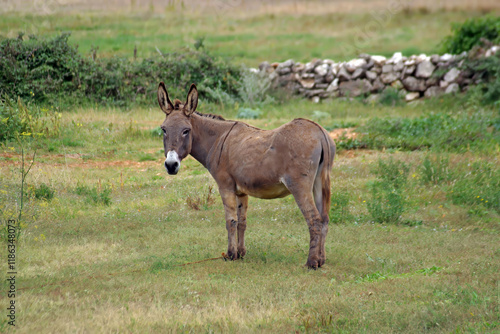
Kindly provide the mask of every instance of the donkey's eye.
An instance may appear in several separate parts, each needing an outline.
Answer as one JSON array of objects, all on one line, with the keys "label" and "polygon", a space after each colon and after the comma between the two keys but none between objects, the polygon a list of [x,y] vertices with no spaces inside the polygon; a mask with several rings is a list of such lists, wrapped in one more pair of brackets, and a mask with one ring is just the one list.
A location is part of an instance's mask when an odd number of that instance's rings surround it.
[{"label": "donkey's eye", "polygon": [[189,134],[190,130],[189,129],[185,129],[182,133],[183,136],[187,136]]}]

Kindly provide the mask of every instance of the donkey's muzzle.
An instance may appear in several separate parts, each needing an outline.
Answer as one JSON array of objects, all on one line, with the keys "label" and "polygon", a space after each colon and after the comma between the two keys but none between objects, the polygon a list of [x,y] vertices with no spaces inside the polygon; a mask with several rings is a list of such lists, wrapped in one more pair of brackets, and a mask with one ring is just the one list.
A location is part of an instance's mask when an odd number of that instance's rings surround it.
[{"label": "donkey's muzzle", "polygon": [[168,174],[173,175],[177,174],[179,170],[180,166],[180,160],[176,151],[169,151],[167,154],[166,160],[165,160],[164,164]]}]

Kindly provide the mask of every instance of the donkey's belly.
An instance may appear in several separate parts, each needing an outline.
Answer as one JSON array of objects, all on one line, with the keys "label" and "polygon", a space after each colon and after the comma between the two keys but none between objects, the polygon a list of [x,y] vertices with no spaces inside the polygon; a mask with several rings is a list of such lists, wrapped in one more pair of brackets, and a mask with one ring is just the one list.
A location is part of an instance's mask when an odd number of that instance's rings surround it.
[{"label": "donkey's belly", "polygon": [[256,198],[267,199],[281,198],[286,196],[290,194],[289,190],[281,183],[271,184],[262,184],[254,183],[242,182],[242,184],[237,184],[236,188],[237,192],[237,195],[241,195],[246,194]]}]

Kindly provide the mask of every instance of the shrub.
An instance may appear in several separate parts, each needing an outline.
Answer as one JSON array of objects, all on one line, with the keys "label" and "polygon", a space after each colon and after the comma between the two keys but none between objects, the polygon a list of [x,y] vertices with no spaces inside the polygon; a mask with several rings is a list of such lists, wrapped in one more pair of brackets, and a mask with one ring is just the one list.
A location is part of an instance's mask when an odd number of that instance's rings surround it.
[{"label": "shrub", "polygon": [[395,161],[391,158],[386,164],[383,160],[379,160],[377,168],[374,170],[374,174],[378,176],[378,179],[369,184],[371,199],[367,200],[367,205],[368,211],[375,222],[382,223],[395,223],[399,221],[400,217],[405,210],[405,206],[406,202],[404,197],[406,190],[409,168],[407,163]]},{"label": "shrub", "polygon": [[472,59],[465,60],[464,68],[474,73],[476,77],[482,81],[478,86],[473,86],[469,89],[468,94],[469,98],[476,94],[478,95],[473,98],[483,105],[494,104],[499,104],[500,98],[500,52],[495,55],[486,58]]},{"label": "shrub", "polygon": [[271,85],[271,80],[266,73],[258,72],[256,73],[244,68],[240,74],[239,82],[237,86],[238,94],[243,103],[251,107],[260,106],[270,103],[274,101],[274,99],[268,95]]},{"label": "shrub", "polygon": [[491,15],[478,18],[472,18],[467,20],[463,23],[457,23],[452,25],[452,35],[445,38],[442,45],[442,51],[454,54],[458,54],[470,50],[475,46],[480,44],[482,38],[483,38],[495,43],[500,43],[500,16],[495,16]]},{"label": "shrub", "polygon": [[262,114],[262,112],[260,110],[256,109],[256,110],[248,108],[240,108],[238,111],[236,118],[247,119],[258,119]]},{"label": "shrub", "polygon": [[3,40],[0,44],[0,93],[46,103],[57,101],[73,105],[77,103],[89,103],[110,104],[120,106],[128,106],[132,104],[155,104],[157,87],[159,81],[165,81],[172,96],[182,97],[191,83],[197,83],[201,97],[213,101],[213,97],[206,90],[218,87],[228,94],[236,97],[238,93],[236,84],[240,75],[240,70],[225,60],[211,55],[207,52],[190,50],[184,53],[168,53],[155,58],[148,58],[141,61],[131,61],[125,58],[116,57],[99,59],[85,58],[78,53],[77,48],[68,44],[69,34],[65,33],[50,39],[40,39],[35,36],[24,39],[22,35],[17,38]]}]

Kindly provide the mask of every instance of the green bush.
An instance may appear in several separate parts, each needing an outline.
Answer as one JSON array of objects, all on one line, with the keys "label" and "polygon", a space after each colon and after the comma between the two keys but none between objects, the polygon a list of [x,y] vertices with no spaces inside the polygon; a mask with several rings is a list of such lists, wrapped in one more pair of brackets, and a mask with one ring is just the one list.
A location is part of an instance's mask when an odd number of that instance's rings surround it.
[{"label": "green bush", "polygon": [[454,54],[458,54],[470,50],[475,46],[480,44],[482,38],[483,38],[495,43],[500,43],[500,16],[495,16],[491,15],[478,18],[472,18],[467,20],[463,23],[456,23],[452,25],[452,35],[445,38],[442,44],[442,51]]},{"label": "green bush", "polygon": [[369,184],[371,199],[366,201],[368,211],[374,221],[380,223],[397,223],[405,210],[405,193],[407,189],[407,184],[409,167],[406,163],[395,161],[391,158],[386,164],[383,160],[379,160],[377,168],[373,171],[379,178]]},{"label": "green bush", "polygon": [[468,92],[468,97],[484,105],[492,104],[496,104],[500,107],[499,103],[500,99],[500,52],[495,55],[486,58],[472,59],[467,59],[463,67],[476,75],[483,82],[478,85],[471,87]]},{"label": "green bush", "polygon": [[68,44],[69,34],[65,33],[50,39],[40,39],[35,36],[24,39],[22,35],[17,38],[3,40],[0,44],[0,93],[32,100],[48,104],[59,103],[74,104],[95,103],[120,106],[128,106],[132,104],[155,104],[158,82],[165,81],[171,95],[183,99],[187,89],[191,83],[197,83],[201,98],[214,101],[213,97],[206,91],[218,87],[228,94],[238,96],[237,84],[241,70],[223,59],[215,57],[204,51],[188,51],[184,53],[169,53],[153,58],[148,58],[141,61],[133,61],[118,57],[98,59],[85,58],[80,55],[76,47]]},{"label": "green bush", "polygon": [[240,108],[237,113],[236,117],[242,119],[258,119],[262,114],[262,112],[261,111],[257,109],[245,108]]},{"label": "green bush", "polygon": [[24,104],[20,98],[16,101],[12,100],[8,97],[0,98],[0,142],[11,140],[22,134],[30,136],[57,137],[60,133],[60,114],[42,107],[42,108]]}]

